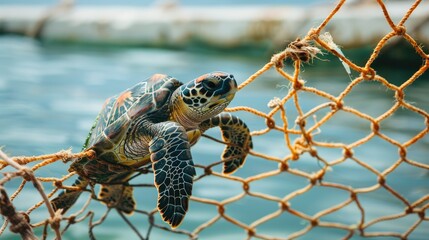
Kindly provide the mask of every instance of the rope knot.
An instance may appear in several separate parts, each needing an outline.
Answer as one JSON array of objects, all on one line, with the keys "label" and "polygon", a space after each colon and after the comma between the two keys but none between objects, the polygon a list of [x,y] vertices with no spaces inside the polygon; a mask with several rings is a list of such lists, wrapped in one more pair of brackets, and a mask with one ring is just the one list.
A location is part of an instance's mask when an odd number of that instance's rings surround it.
[{"label": "rope knot", "polygon": [[370,68],[366,69],[366,70],[362,72],[361,76],[366,80],[373,80],[375,78],[376,72],[374,69]]},{"label": "rope knot", "polygon": [[404,26],[396,26],[395,31],[397,35],[405,35],[406,31],[406,27]]},{"label": "rope knot", "polygon": [[273,55],[273,56],[270,61],[274,63],[276,67],[281,68],[285,65],[283,63],[287,58],[291,58],[294,61],[301,61],[307,63],[314,58],[317,54],[321,53],[321,50],[318,48],[310,45],[307,40],[302,40],[298,38],[295,41],[291,42],[285,50],[277,54]]}]

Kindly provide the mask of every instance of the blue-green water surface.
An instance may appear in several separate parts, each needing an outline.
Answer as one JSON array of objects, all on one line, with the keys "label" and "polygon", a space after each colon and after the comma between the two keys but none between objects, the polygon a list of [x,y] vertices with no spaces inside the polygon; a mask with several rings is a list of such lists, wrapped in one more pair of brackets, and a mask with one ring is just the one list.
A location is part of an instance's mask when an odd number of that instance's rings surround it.
[{"label": "blue-green water surface", "polygon": [[[75,152],[79,151],[92,124],[105,99],[120,92],[155,73],[169,74],[184,82],[211,71],[225,71],[234,74],[239,84],[266,63],[270,56],[223,51],[197,52],[162,49],[105,47],[66,45],[45,45],[31,39],[16,37],[1,37],[0,45],[0,144],[10,156],[47,154],[70,148]],[[231,106],[248,106],[269,113],[268,100],[287,95],[289,83],[274,71],[269,71],[242,91],[238,92]],[[372,129],[369,122],[340,111],[313,138],[318,141],[352,143],[368,135]],[[346,104],[373,117],[381,115],[394,104],[394,93],[379,84],[367,82],[357,86],[345,100]],[[312,64],[303,66],[303,76],[307,84],[337,96],[350,83],[350,79],[338,60],[325,68],[317,68],[312,65],[327,64],[316,59]],[[402,164],[386,178],[389,185],[411,202],[429,194],[428,171]],[[291,207],[311,216],[322,210],[345,201],[349,196],[348,192],[327,188],[315,187],[309,192],[290,200]],[[381,124],[381,132],[402,144],[425,128],[425,119],[419,115],[406,109],[399,109],[394,115]],[[399,159],[398,148],[376,136],[368,143],[353,150],[355,156],[379,171],[385,170]],[[357,188],[371,187],[377,183],[377,176],[353,161],[347,160],[327,173],[323,180]],[[278,203],[248,196],[226,206],[226,213],[245,224],[249,224],[262,217],[278,210]],[[380,189],[374,192],[359,195],[362,206],[366,209],[366,221],[382,216],[401,213],[406,206],[387,191]],[[282,198],[294,191],[308,185],[308,179],[286,173],[250,183],[250,190]],[[242,184],[217,177],[206,177],[194,184],[194,196],[222,201],[243,192]],[[257,233],[283,238],[306,227],[309,223],[290,214],[285,213],[273,220],[258,226]],[[137,239],[137,236],[113,210],[106,221],[93,231],[98,239]],[[282,158],[290,154],[285,144],[283,134],[272,133],[254,138],[255,151]],[[201,232],[200,239],[247,239],[245,231],[224,220],[220,220],[211,227]],[[192,201],[189,212],[181,228],[191,230],[217,215],[216,207]],[[203,138],[192,150],[195,163],[205,165],[218,161],[223,145]],[[429,101],[427,94],[429,79],[426,73],[406,90],[406,100],[425,110],[429,111]],[[277,163],[250,156],[246,165],[234,174],[242,178],[277,169]],[[336,212],[322,217],[322,221],[337,222],[350,225],[359,223],[361,214],[356,205],[352,204]],[[415,215],[376,225],[367,230],[405,232],[419,217]],[[429,164],[428,156],[429,138],[425,136],[409,149],[408,157],[414,161]],[[155,207],[156,193],[153,188],[140,188],[135,191],[139,209],[150,210]],[[346,235],[345,231],[328,228],[316,228],[299,239],[340,239]],[[298,161],[291,163],[291,167],[310,173],[318,171],[322,165],[305,153]],[[24,210],[39,200],[39,195],[29,187],[14,202]],[[301,108],[306,111],[327,100],[308,93],[303,93],[299,95]],[[39,175],[60,177],[67,174],[67,164],[57,163],[38,171]],[[71,227],[64,239],[88,239],[88,228],[86,222]],[[248,113],[236,113],[247,123],[251,130],[265,129],[265,120]],[[343,156],[340,149],[317,148],[319,155],[330,162]],[[130,218],[142,235],[146,234],[148,221],[145,215],[135,214]],[[151,239],[187,239],[182,235],[173,235],[155,228],[151,234]],[[429,235],[429,223],[423,222],[409,239],[426,239]],[[294,125],[297,114],[292,101],[286,105],[290,127]],[[90,207],[96,214],[95,221],[104,212],[105,206],[95,202]],[[400,82],[410,76],[407,72],[399,71],[390,78]],[[44,220],[46,212],[43,208],[31,215],[33,221]],[[7,185],[10,195],[20,182],[13,181]],[[137,183],[150,183],[151,178],[142,176]],[[219,131],[215,128],[208,133],[219,138]],[[322,118],[327,111],[316,113],[318,119]],[[5,239],[16,239],[9,233],[5,233]],[[158,224],[163,224],[156,213],[154,218]],[[357,232],[351,239],[361,239]]]}]

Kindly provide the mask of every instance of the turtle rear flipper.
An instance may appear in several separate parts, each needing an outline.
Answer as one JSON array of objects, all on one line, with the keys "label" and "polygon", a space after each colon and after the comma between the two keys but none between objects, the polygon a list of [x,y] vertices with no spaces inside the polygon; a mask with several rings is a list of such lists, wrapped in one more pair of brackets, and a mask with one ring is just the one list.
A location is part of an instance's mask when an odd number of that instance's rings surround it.
[{"label": "turtle rear flipper", "polygon": [[117,184],[113,185],[102,185],[100,191],[99,195],[99,199],[104,203],[110,208],[115,208],[118,210],[127,214],[131,214],[135,211],[136,204],[133,197],[133,187],[122,184]]},{"label": "turtle rear flipper", "polygon": [[73,185],[74,186],[82,188],[82,190],[66,190],[60,193],[57,197],[52,200],[51,199],[51,204],[55,212],[59,209],[62,209],[62,213],[65,213],[69,208],[73,206],[73,205],[77,200],[83,191],[84,188],[88,185],[87,181],[80,177],[78,177],[78,178]]},{"label": "turtle rear flipper", "polygon": [[222,162],[224,160],[223,173],[230,174],[236,171],[240,167],[244,164],[246,158],[249,150],[253,148],[252,140],[249,129],[243,121],[237,117],[227,112],[224,112],[216,116],[207,120],[200,124],[200,130],[203,132],[210,128],[217,126],[221,128],[223,140],[228,144],[225,148],[222,154]]}]

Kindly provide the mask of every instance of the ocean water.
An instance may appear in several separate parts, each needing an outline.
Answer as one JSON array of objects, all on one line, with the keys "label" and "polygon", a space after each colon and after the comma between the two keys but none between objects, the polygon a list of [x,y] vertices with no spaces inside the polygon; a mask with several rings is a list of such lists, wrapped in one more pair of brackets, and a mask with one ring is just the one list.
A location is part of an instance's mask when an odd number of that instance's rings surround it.
[{"label": "ocean water", "polygon": [[[27,156],[51,153],[70,148],[76,153],[80,150],[89,130],[105,99],[116,94],[156,73],[165,73],[185,82],[210,71],[224,71],[234,74],[239,84],[263,66],[270,58],[269,54],[228,51],[190,51],[174,49],[104,47],[75,45],[45,44],[23,37],[6,36],[0,38],[0,147],[11,156]],[[249,106],[264,112],[269,112],[268,102],[275,97],[284,97],[288,91],[289,84],[274,71],[269,71],[236,95],[230,106]],[[311,64],[303,66],[303,77],[307,85],[337,95],[350,83],[350,79],[338,59],[315,59]],[[352,143],[370,134],[370,123],[350,114],[339,113],[320,129],[320,133],[314,136],[316,141]],[[393,92],[378,84],[366,82],[357,86],[345,100],[345,104],[374,117],[379,116],[393,105]],[[428,171],[402,163],[387,179],[389,185],[411,202],[429,193],[428,182]],[[311,216],[322,210],[340,203],[348,198],[348,193],[334,189],[315,187],[310,191],[290,201],[292,207]],[[403,143],[425,128],[424,117],[405,109],[400,109],[380,126],[382,133]],[[387,170],[398,158],[398,148],[375,136],[369,143],[354,149],[355,156],[379,171]],[[279,209],[277,203],[245,195],[241,200],[226,205],[226,213],[245,224],[250,223]],[[347,160],[327,173],[324,180],[358,188],[374,186],[377,180],[376,176],[353,161]],[[238,195],[243,192],[241,183],[211,176],[203,178],[194,184],[194,196],[222,201]],[[308,185],[307,179],[286,173],[250,183],[251,191],[282,197]],[[360,195],[361,204],[366,210],[366,219],[370,220],[380,216],[403,212],[404,204],[383,189]],[[286,213],[257,227],[257,232],[281,238],[306,227],[308,222]],[[113,210],[104,223],[94,229],[97,239],[139,239],[136,235]],[[289,154],[282,134],[276,132],[254,138],[254,151],[283,158]],[[209,228],[201,232],[200,239],[246,239],[245,231],[222,219]],[[189,211],[181,229],[191,230],[217,215],[216,207],[191,201]],[[218,160],[224,146],[204,138],[191,150],[196,164],[207,165]],[[406,100],[429,112],[429,100],[427,96],[428,74],[425,74],[406,90]],[[233,175],[244,178],[277,169],[277,164],[250,155],[244,167]],[[324,221],[357,224],[360,220],[360,211],[353,204],[341,210],[323,217]],[[375,225],[368,230],[375,231],[397,231],[404,232],[418,219],[415,215]],[[149,211],[155,207],[156,195],[155,189],[142,187],[135,190],[138,208]],[[408,158],[429,165],[428,155],[429,138],[426,136],[409,148]],[[345,231],[328,228],[317,228],[299,239],[340,239],[346,235]],[[303,155],[300,160],[291,163],[291,167],[310,173],[319,170],[322,165],[308,155]],[[39,199],[38,194],[29,187],[16,199],[15,204],[24,210]],[[75,225],[64,235],[64,239],[88,239],[88,219],[83,223]],[[388,70],[380,70],[380,74],[397,84],[410,76],[412,72],[399,68]],[[68,164],[58,162],[37,172],[39,176],[61,176],[66,174]],[[251,130],[265,129],[265,120],[252,114],[239,112],[239,116],[246,122]],[[314,95],[304,93],[299,96],[303,112],[327,100]],[[146,235],[148,223],[146,215],[136,213],[129,218],[142,235]],[[174,235],[156,228],[150,233],[151,239],[187,239],[186,235]],[[331,162],[341,156],[341,150],[318,148],[319,155]],[[424,221],[409,238],[425,240],[429,234],[429,225]],[[285,104],[290,126],[294,125],[297,114],[292,102]],[[89,208],[95,212],[95,221],[105,212],[105,206],[94,202]],[[46,218],[46,210],[42,207],[32,216],[32,222]],[[12,181],[6,185],[10,195],[20,181]],[[151,176],[141,176],[135,183],[151,183]],[[220,137],[218,129],[212,129],[209,134],[216,137]],[[316,113],[316,119],[322,118],[326,111]],[[17,239],[7,232],[4,239]],[[155,223],[163,224],[156,213]],[[85,197],[81,197],[78,207],[85,202]],[[363,239],[356,233],[352,239]],[[53,238],[53,233],[49,232],[49,238]],[[221,170],[218,165],[214,170]]]}]

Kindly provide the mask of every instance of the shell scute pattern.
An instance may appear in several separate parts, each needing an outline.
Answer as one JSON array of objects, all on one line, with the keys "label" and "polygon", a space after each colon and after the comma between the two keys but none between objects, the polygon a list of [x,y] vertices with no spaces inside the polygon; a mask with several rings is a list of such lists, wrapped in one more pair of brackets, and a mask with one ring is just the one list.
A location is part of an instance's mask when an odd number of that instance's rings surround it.
[{"label": "shell scute pattern", "polygon": [[[101,139],[98,136],[104,131],[108,137],[113,136],[124,130],[126,123],[138,116],[154,111],[159,107],[165,104],[168,98],[167,94],[171,92],[172,88],[177,88],[181,83],[173,78],[163,74],[156,74],[145,82],[141,82],[117,95],[106,100],[105,104],[99,114],[98,120],[96,123],[95,131],[91,135],[87,147],[89,147],[96,143]],[[153,93],[161,88],[161,87],[166,90],[156,94],[155,102]]]},{"label": "shell scute pattern", "polygon": [[[179,86],[181,83],[169,76],[161,74],[156,74],[146,81],[138,84],[116,96],[109,99],[108,100],[99,115],[99,119],[96,124],[95,130],[91,135],[87,147],[99,145],[106,145],[105,141],[110,141],[115,144],[122,138],[123,134],[126,134],[129,127],[130,122],[137,117],[154,112],[160,107],[165,105],[173,89],[169,88]],[[103,133],[108,138],[104,139]],[[121,160],[119,156],[117,160]]]},{"label": "shell scute pattern", "polygon": [[117,120],[113,122],[113,124],[108,125],[103,132],[105,135],[110,141],[115,143],[119,141],[124,133],[124,130],[128,128],[129,124],[129,119],[127,115],[126,114],[122,114]]},{"label": "shell scute pattern", "polygon": [[145,96],[147,82],[142,82],[137,84],[131,88],[126,90],[120,94],[112,98],[113,101],[109,101],[110,105],[105,106],[111,111],[107,113],[105,112],[101,113],[105,121],[104,126],[109,126],[120,119],[120,117],[124,115],[131,107],[135,102]]}]

